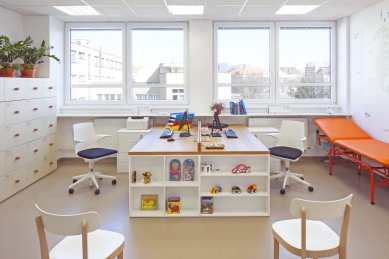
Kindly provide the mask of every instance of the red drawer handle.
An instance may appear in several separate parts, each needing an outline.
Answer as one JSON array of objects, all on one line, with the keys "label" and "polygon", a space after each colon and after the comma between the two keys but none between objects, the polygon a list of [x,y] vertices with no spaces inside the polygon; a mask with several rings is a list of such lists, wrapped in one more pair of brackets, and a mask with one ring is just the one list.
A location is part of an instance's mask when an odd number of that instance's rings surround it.
[{"label": "red drawer handle", "polygon": [[50,124],[49,127],[53,127],[53,124]]},{"label": "red drawer handle", "polygon": [[39,109],[37,108],[32,109],[35,111]]},{"label": "red drawer handle", "polygon": [[50,146],[54,145],[52,144],[54,143],[50,143]]},{"label": "red drawer handle", "polygon": [[38,149],[35,149],[34,151],[35,153],[38,152]]},{"label": "red drawer handle", "polygon": [[17,87],[13,89],[16,91],[20,89]]},{"label": "red drawer handle", "polygon": [[54,164],[52,163],[54,162],[50,162],[50,165]]},{"label": "red drawer handle", "polygon": [[33,90],[37,90],[39,88],[37,87],[33,87]]},{"label": "red drawer handle", "polygon": [[36,128],[35,127],[34,132],[38,131],[38,128]]},{"label": "red drawer handle", "polygon": [[15,157],[15,160],[19,160],[21,158],[19,157]]},{"label": "red drawer handle", "polygon": [[51,87],[50,85],[49,89],[53,89],[52,85]]},{"label": "red drawer handle", "polygon": [[49,108],[53,108],[52,104],[51,106],[50,104]]},{"label": "red drawer handle", "polygon": [[38,171],[39,170],[34,170],[34,173],[37,173]]},{"label": "red drawer handle", "polygon": [[13,136],[17,137],[20,136],[20,135],[21,134],[17,133]]},{"label": "red drawer handle", "polygon": [[19,111],[16,111],[13,113],[18,114],[19,114]]},{"label": "red drawer handle", "polygon": [[18,179],[14,181],[16,182],[14,183],[19,183],[21,181]]}]

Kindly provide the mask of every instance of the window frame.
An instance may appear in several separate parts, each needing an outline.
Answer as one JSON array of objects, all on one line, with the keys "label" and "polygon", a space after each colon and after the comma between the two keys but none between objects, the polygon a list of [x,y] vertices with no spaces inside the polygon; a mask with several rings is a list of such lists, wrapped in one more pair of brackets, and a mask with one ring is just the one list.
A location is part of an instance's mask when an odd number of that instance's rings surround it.
[{"label": "window frame", "polygon": [[[70,29],[83,29],[81,28],[89,29],[121,29],[122,33],[122,63],[124,68],[126,65],[126,59],[127,55],[126,48],[126,23],[66,23],[65,28],[65,52],[64,56],[65,64],[65,87],[66,91],[65,96],[65,104],[90,105],[100,104],[115,105],[121,105],[126,104],[125,97],[121,100],[113,102],[100,101],[96,100],[90,101],[70,100],[72,88],[122,88],[122,96],[126,96],[126,78],[123,69],[122,72],[122,83],[113,83],[108,82],[103,84],[71,84],[71,54]],[[94,66],[94,63],[91,64]]]},{"label": "window frame", "polygon": [[[128,66],[125,68],[123,63],[122,66],[122,71],[127,71],[127,104],[148,105],[163,105],[170,104],[178,105],[189,104],[189,87],[188,80],[189,76],[188,57],[188,23],[184,22],[162,22],[160,23],[128,23],[127,26],[127,44],[126,44],[128,52],[127,53],[127,62]],[[131,30],[134,28],[176,28],[178,27],[183,29],[184,37],[183,55],[184,73],[183,77],[185,82],[182,84],[157,84],[153,85],[147,84],[133,84],[132,81],[132,35]],[[150,88],[151,85],[154,88],[166,88],[167,90],[172,88],[177,87],[183,88],[185,93],[184,100],[180,101],[172,100],[132,100],[133,90],[135,88]]]},{"label": "window frame", "polygon": [[[275,66],[276,73],[275,82],[276,87],[275,92],[276,96],[275,103],[306,104],[332,104],[336,103],[337,98],[336,93],[337,93],[336,70],[337,69],[336,64],[336,22],[276,22],[276,50],[277,56]],[[279,88],[285,85],[285,83],[280,83],[279,80],[280,75],[279,72],[279,33],[281,27],[331,27],[331,40],[330,51],[331,83],[289,83],[286,85],[293,86],[331,86],[331,99],[280,99]]]},{"label": "window frame", "polygon": [[[273,103],[275,98],[274,92],[275,86],[275,75],[274,71],[275,63],[275,34],[274,36],[275,28],[275,24],[272,22],[214,22],[214,64],[213,68],[214,82],[214,93],[215,99],[225,102],[229,102],[236,99],[218,99],[218,87],[229,86],[246,86],[250,87],[259,86],[270,86],[270,95],[269,99],[245,99],[245,103],[254,105],[257,104],[264,104]],[[269,27],[269,63],[270,83],[240,83],[222,84],[218,84],[218,38],[217,36],[219,27],[234,27],[238,28],[245,27]]]}]

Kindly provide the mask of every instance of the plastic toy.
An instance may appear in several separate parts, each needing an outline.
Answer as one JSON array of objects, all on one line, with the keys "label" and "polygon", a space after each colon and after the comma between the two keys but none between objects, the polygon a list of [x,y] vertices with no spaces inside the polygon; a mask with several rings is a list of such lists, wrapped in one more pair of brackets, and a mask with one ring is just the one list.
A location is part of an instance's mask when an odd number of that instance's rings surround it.
[{"label": "plastic toy", "polygon": [[151,178],[152,174],[148,171],[148,172],[143,173],[144,178],[142,180],[143,183],[146,184],[150,183],[151,182]]},{"label": "plastic toy", "polygon": [[232,186],[232,193],[235,194],[240,194],[241,193],[241,189],[237,186]]},{"label": "plastic toy", "polygon": [[238,165],[232,169],[232,173],[238,174],[241,173],[247,173],[251,172],[251,166],[247,166],[243,164],[240,164]]},{"label": "plastic toy", "polygon": [[257,193],[258,192],[257,185],[256,184],[252,184],[247,188],[247,192],[252,194],[253,193]]},{"label": "plastic toy", "polygon": [[221,186],[222,185],[217,185],[217,186],[211,189],[210,193],[212,194],[216,194],[222,192],[223,192],[223,190]]}]

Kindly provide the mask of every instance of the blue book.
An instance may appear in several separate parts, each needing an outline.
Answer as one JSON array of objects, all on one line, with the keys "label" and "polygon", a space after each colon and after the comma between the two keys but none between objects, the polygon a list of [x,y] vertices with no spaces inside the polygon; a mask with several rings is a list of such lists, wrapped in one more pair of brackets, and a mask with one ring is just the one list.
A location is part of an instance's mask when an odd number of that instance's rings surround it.
[{"label": "blue book", "polygon": [[243,110],[243,114],[247,114],[247,112],[244,101],[243,99],[240,99],[240,102]]},{"label": "blue book", "polygon": [[234,102],[230,102],[230,114],[234,114]]}]

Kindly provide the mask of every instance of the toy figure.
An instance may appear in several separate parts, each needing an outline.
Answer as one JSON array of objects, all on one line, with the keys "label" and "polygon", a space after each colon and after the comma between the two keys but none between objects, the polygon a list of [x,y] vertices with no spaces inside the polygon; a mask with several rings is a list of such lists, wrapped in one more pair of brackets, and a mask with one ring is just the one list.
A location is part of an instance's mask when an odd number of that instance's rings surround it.
[{"label": "toy figure", "polygon": [[151,178],[152,174],[148,171],[148,172],[143,173],[144,178],[142,180],[143,183],[146,184],[150,183],[151,182]]}]

